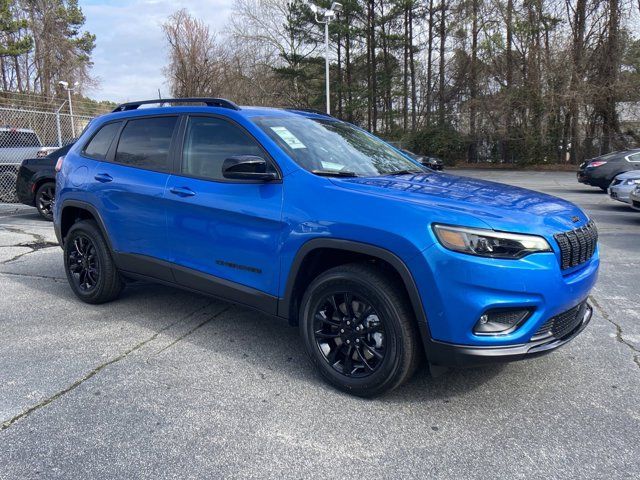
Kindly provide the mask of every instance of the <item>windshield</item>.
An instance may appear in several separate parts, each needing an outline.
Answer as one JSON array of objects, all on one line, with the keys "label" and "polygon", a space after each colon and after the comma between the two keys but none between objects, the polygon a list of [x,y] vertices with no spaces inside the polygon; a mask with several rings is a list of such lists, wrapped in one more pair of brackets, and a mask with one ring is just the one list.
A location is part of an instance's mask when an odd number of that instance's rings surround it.
[{"label": "windshield", "polygon": [[419,172],[425,170],[379,139],[352,125],[336,120],[317,120],[298,116],[296,117],[263,117],[252,120],[302,167],[317,174],[329,174],[334,173],[355,176],[377,176],[405,172]]}]

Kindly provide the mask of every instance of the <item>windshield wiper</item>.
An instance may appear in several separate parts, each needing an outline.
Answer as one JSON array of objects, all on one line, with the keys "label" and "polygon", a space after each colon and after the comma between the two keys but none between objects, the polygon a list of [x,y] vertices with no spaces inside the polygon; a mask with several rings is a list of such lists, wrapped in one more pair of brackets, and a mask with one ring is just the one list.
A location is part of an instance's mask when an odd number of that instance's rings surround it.
[{"label": "windshield wiper", "polygon": [[414,174],[425,173],[425,171],[423,170],[410,170],[406,169],[404,170],[400,170],[392,172],[386,174],[384,175],[393,176],[397,175]]},{"label": "windshield wiper", "polygon": [[358,176],[355,172],[349,171],[322,170],[311,170],[311,173],[313,173],[320,176],[325,176],[346,177],[356,177]]}]

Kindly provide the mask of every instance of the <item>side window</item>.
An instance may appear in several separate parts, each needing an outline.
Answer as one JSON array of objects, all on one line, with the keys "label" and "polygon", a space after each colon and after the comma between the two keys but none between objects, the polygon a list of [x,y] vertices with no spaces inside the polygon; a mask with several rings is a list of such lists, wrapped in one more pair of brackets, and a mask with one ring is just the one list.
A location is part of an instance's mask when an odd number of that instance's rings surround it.
[{"label": "side window", "polygon": [[640,162],[640,153],[636,153],[628,156],[629,161],[634,162]]},{"label": "side window", "polygon": [[223,179],[222,168],[224,160],[232,156],[245,155],[253,155],[266,157],[258,142],[238,127],[224,120],[210,117],[189,117],[184,140],[182,168],[182,173],[193,176],[215,180]]},{"label": "side window", "polygon": [[82,153],[85,155],[96,160],[105,160],[110,146],[121,125],[121,122],[116,122],[107,124],[100,128],[85,147]]},{"label": "side window", "polygon": [[177,121],[177,116],[159,117],[135,119],[128,122],[123,130],[119,140],[115,159],[115,163],[159,171],[169,171],[169,151],[171,140]]}]

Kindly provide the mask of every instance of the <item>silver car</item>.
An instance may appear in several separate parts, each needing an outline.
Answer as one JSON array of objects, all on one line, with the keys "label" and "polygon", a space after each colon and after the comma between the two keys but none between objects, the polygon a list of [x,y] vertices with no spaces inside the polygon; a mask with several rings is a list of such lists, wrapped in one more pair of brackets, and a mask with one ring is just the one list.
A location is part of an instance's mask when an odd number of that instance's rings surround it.
[{"label": "silver car", "polygon": [[608,189],[608,192],[611,198],[626,203],[631,203],[629,196],[631,192],[636,186],[640,184],[640,170],[634,170],[617,175],[612,182]]},{"label": "silver car", "polygon": [[640,211],[640,185],[636,185],[635,189],[630,193],[630,203],[631,207],[635,209]]}]

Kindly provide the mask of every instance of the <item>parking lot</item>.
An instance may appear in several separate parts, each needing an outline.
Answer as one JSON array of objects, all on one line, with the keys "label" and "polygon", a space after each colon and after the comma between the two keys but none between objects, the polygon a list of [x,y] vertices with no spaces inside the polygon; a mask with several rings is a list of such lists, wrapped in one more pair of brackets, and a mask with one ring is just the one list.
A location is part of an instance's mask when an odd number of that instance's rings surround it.
[{"label": "parking lot", "polygon": [[519,185],[557,195],[577,203],[595,219],[600,230],[602,265],[599,282],[591,298],[596,313],[589,327],[572,342],[550,355],[522,362],[467,370],[453,370],[434,380],[423,367],[409,384],[380,399],[364,400],[339,393],[321,381],[307,361],[297,331],[284,322],[226,303],[161,286],[140,284],[127,288],[119,301],[101,306],[82,305],[69,290],[51,224],[39,219],[33,209],[0,206],[0,478],[306,478],[310,477],[369,478],[639,478],[640,464],[640,213],[608,198],[597,189],[577,184],[574,173],[477,171],[458,173]]}]

